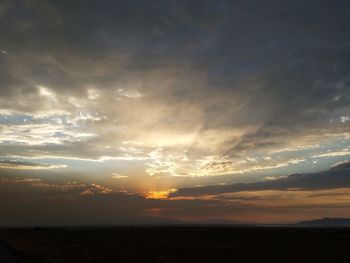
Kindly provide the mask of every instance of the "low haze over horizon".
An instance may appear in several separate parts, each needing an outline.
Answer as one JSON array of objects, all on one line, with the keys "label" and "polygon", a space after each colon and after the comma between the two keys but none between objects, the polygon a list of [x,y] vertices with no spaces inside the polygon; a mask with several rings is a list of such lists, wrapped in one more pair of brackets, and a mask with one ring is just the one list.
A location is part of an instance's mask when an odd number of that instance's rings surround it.
[{"label": "low haze over horizon", "polygon": [[246,223],[290,223],[324,217],[350,217],[350,2],[345,0],[200,1],[142,0],[116,1],[78,0],[74,1],[2,0],[0,8],[0,226],[38,225],[155,224],[173,220],[192,221],[218,219]]}]

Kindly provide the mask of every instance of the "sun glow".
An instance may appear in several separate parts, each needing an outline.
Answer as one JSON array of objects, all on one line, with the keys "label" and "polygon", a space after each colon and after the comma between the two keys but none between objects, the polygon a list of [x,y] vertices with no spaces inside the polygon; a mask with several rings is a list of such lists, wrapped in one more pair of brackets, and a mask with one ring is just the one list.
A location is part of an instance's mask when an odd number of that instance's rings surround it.
[{"label": "sun glow", "polygon": [[167,199],[170,193],[172,193],[178,190],[174,188],[171,189],[159,191],[149,191],[146,196],[146,198],[151,199]]}]

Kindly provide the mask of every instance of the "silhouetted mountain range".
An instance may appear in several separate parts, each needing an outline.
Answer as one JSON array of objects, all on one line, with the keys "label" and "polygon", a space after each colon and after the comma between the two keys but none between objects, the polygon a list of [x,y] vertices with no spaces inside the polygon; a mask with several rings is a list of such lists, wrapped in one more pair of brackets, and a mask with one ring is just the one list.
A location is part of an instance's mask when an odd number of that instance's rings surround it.
[{"label": "silhouetted mountain range", "polygon": [[327,217],[325,218],[307,221],[303,221],[298,223],[297,225],[308,226],[350,226],[350,218],[331,218]]}]

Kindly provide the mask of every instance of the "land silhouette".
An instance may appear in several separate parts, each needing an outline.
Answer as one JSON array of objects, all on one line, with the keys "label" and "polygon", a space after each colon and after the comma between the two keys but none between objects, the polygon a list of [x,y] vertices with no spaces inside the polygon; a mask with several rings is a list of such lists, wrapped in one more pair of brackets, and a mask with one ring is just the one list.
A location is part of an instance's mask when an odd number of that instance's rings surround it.
[{"label": "land silhouette", "polygon": [[217,225],[206,225],[149,226],[97,227],[26,228],[20,229],[1,229],[0,234],[0,240],[18,254],[23,256],[27,262],[336,262],[348,262],[350,255],[350,228],[344,227],[304,227],[300,224],[285,226],[259,226]]}]

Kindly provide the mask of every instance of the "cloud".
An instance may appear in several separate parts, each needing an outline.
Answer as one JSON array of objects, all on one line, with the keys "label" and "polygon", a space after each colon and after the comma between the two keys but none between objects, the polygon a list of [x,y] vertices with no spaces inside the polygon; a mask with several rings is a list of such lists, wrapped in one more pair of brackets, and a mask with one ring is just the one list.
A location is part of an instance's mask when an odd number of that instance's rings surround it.
[{"label": "cloud", "polygon": [[0,168],[2,169],[6,169],[25,170],[36,170],[51,169],[55,169],[64,168],[67,166],[63,164],[52,164],[33,162],[16,161],[8,160],[3,160],[1,161],[0,162]]},{"label": "cloud", "polygon": [[294,222],[301,219],[324,216],[331,210],[333,215],[343,216],[348,214],[348,208],[350,204],[349,188],[345,188],[348,184],[344,183],[342,188],[330,189],[282,189],[268,190],[261,188],[247,187],[236,192],[208,194],[166,198],[173,189],[161,191],[150,191],[146,197],[136,193],[116,191],[103,184],[91,184],[75,181],[56,182],[52,178],[46,177],[41,179],[22,174],[22,177],[7,176],[0,179],[0,208],[5,216],[0,218],[0,226],[54,225],[80,225],[113,224],[160,224],[168,221],[163,219],[180,220],[193,220],[217,218],[250,222],[254,219],[261,223]]},{"label": "cloud", "polygon": [[112,176],[113,179],[119,179],[126,178],[129,176],[118,174],[120,173],[113,173]]},{"label": "cloud", "polygon": [[[349,91],[347,47],[343,38],[346,32],[348,4],[338,2],[318,4],[316,9],[312,4],[298,4],[288,0],[283,9],[269,1],[262,4],[256,1],[254,10],[246,3],[227,3],[224,9],[219,3],[193,4],[185,1],[152,4],[137,1],[137,16],[133,4],[110,1],[85,5],[78,3],[25,3],[20,0],[17,5],[7,1],[1,8],[2,50],[9,52],[0,60],[1,88],[0,108],[12,112],[11,120],[23,114],[33,117],[41,115],[42,124],[29,119],[26,125],[15,123],[3,125],[2,144],[16,143],[24,146],[40,144],[42,153],[52,150],[51,144],[65,145],[59,152],[70,157],[80,155],[97,159],[101,156],[123,155],[122,141],[144,142],[138,147],[143,158],[162,147],[169,153],[165,158],[189,174],[197,174],[196,169],[186,167],[174,157],[181,155],[193,164],[210,156],[224,156],[233,163],[245,156],[254,157],[252,152],[274,152],[289,148],[319,144],[328,138],[325,133],[340,137],[349,132],[348,126],[340,121],[348,113]],[[149,162],[149,172],[165,171],[153,162]],[[323,11],[325,4],[332,13],[332,19],[325,19],[331,14]],[[313,12],[312,20],[301,14]],[[288,34],[284,29],[289,28],[294,34]],[[12,11],[20,14],[15,17],[10,15]],[[52,35],[57,36],[53,45]],[[263,5],[264,13],[259,11]]]},{"label": "cloud", "polygon": [[267,180],[259,182],[249,183],[240,183],[228,185],[223,185],[207,186],[192,188],[185,188],[179,189],[175,192],[169,194],[169,197],[177,197],[215,195],[227,193],[235,193],[245,191],[255,191],[278,190],[287,190],[291,189],[306,190],[313,190],[330,189],[350,187],[350,179],[348,166],[348,162],[343,162],[334,166],[329,170],[317,173],[293,174],[285,177],[275,178],[272,180]]},{"label": "cloud", "polygon": [[39,182],[42,180],[38,178],[27,178],[11,177],[0,177],[0,182],[3,183],[19,183],[23,184],[24,183],[28,183],[32,184],[33,183]]},{"label": "cloud", "polygon": [[[349,187],[348,164],[344,160],[349,154],[350,68],[349,1],[271,1],[200,1],[90,1],[15,1],[5,0],[0,2],[0,172],[4,177],[0,182],[0,211],[8,217],[0,217],[1,224],[49,223],[79,223],[148,222],[146,216],[163,216],[171,218],[200,218],[212,216],[245,220],[258,217],[262,220],[293,220],[297,217],[312,217],[333,211],[339,215],[349,215],[349,199],[343,187]],[[319,172],[331,163],[338,163],[328,171]],[[118,193],[122,188],[126,193]]]},{"label": "cloud", "polygon": [[38,123],[36,124],[21,124],[1,125],[0,127],[2,134],[0,137],[0,143],[4,144],[8,144],[31,145],[45,145],[62,144],[66,142],[72,142],[76,141],[85,140],[94,136],[94,134],[75,131],[72,129],[67,129],[64,125],[52,123]]},{"label": "cloud", "polygon": [[346,156],[350,155],[350,150],[349,152],[346,148],[345,150],[339,151],[332,151],[324,153],[317,155],[314,156],[314,158],[327,157],[331,157]]},{"label": "cloud", "polygon": [[333,165],[332,165],[330,169],[333,170],[342,170],[350,168],[350,161],[348,160],[340,162],[339,162]]},{"label": "cloud", "polygon": [[[32,178],[25,175],[19,176],[5,176],[1,175],[0,178],[0,189],[5,187],[9,187],[14,190],[20,195],[23,193],[31,193],[33,196],[37,196],[33,192],[39,193],[39,197],[43,193],[52,196],[61,197],[67,195],[72,197],[82,195],[88,195],[109,194],[116,193],[112,189],[106,186],[94,183],[88,183],[78,182],[74,180],[65,182],[53,181],[46,178]],[[21,190],[18,192],[16,191]]]},{"label": "cloud", "polygon": [[112,188],[111,190],[110,188],[95,184],[91,184],[88,189],[85,190],[80,193],[80,195],[85,195],[102,194],[108,194],[113,192]]}]

